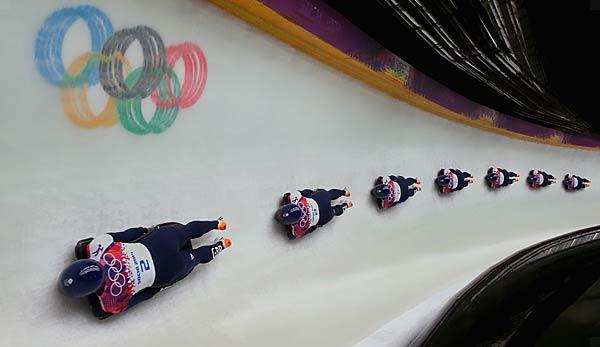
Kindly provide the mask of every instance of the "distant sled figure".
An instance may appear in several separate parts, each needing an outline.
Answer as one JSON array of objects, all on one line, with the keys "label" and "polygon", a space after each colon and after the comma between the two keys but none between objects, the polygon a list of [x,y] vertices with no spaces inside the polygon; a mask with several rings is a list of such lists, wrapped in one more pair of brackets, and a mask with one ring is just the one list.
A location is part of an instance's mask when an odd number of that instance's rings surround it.
[{"label": "distant sled figure", "polygon": [[492,167],[489,168],[485,179],[488,185],[491,189],[495,189],[508,186],[515,182],[519,181],[520,177],[518,174],[509,171],[505,169]]},{"label": "distant sled figure", "polygon": [[554,176],[543,171],[537,170],[531,170],[527,178],[527,184],[531,187],[535,189],[540,189],[538,188],[546,187],[553,184],[557,181]]},{"label": "distant sled figure", "polygon": [[566,174],[564,180],[563,179],[563,184],[566,190],[571,191],[581,190],[591,185],[591,181],[585,178],[576,175]]},{"label": "distant sled figure", "polygon": [[470,173],[462,171],[457,169],[441,169],[438,173],[438,175],[436,179],[436,183],[439,189],[442,194],[447,194],[451,193],[455,191],[461,190],[469,185],[469,184],[474,182],[474,177]]},{"label": "distant sled figure", "polygon": [[143,301],[152,297],[163,289],[183,279],[198,265],[210,262],[222,251],[231,246],[231,240],[220,236],[216,238],[212,244],[192,249],[191,240],[200,237],[213,229],[226,230],[226,222],[220,218],[213,221],[194,221],[185,225],[171,222],[147,228],[143,227],[131,228],[121,232],[108,233],[96,238],[80,239],[75,248],[77,261],[69,265],[59,276],[59,288],[64,295],[75,298],[87,298],[93,313],[98,318],[103,319],[126,310]]},{"label": "distant sled figure", "polygon": [[414,196],[414,194],[422,189],[420,180],[415,178],[390,175],[385,177],[380,176],[376,179],[374,187],[371,192],[372,196],[376,199],[378,206],[385,209],[389,208],[405,201],[410,197]]},{"label": "distant sled figure", "polygon": [[344,189],[332,189],[328,190],[320,189],[313,190],[309,189],[305,189],[300,191],[295,191],[284,194],[282,205],[277,211],[275,217],[279,222],[286,226],[288,238],[293,239],[301,238],[328,223],[336,216],[342,215],[346,209],[352,207],[352,202],[344,200],[333,206],[332,202],[341,198],[350,196],[350,193]]}]

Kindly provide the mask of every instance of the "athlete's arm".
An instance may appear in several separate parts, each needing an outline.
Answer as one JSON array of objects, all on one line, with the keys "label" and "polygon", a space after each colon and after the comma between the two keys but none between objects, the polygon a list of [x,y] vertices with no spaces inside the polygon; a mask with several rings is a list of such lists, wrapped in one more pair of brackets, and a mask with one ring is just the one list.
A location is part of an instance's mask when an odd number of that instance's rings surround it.
[{"label": "athlete's arm", "polygon": [[162,290],[162,288],[158,288],[150,287],[142,290],[138,293],[135,294],[131,299],[127,307],[127,309],[129,309],[137,304],[141,302],[149,299]]},{"label": "athlete's arm", "polygon": [[136,228],[130,228],[126,230],[121,232],[109,233],[108,234],[113,238],[114,242],[130,242],[134,241],[138,239],[146,233],[147,233],[148,229],[144,227],[138,227]]}]

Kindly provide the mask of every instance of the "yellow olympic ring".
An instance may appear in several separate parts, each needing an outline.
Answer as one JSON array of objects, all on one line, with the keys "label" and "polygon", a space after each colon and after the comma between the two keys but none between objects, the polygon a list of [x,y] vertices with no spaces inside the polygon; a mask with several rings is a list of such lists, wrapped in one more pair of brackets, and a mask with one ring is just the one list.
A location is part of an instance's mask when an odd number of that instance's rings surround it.
[{"label": "yellow olympic ring", "polygon": [[[103,127],[110,127],[114,125],[118,122],[118,118],[116,108],[116,99],[110,95],[105,105],[100,114],[95,114],[92,110],[89,104],[87,94],[88,83],[78,86],[73,86],[63,87],[61,93],[61,101],[65,112],[69,118],[77,125],[88,128]],[[70,75],[75,75],[81,72],[87,65],[90,59],[96,59],[98,62],[103,59],[108,59],[107,57],[103,57],[98,53],[93,54],[88,52],[76,58],[67,69]],[[123,65],[127,75],[132,69],[131,65],[124,55],[119,52],[114,54],[114,58],[119,60]]]}]

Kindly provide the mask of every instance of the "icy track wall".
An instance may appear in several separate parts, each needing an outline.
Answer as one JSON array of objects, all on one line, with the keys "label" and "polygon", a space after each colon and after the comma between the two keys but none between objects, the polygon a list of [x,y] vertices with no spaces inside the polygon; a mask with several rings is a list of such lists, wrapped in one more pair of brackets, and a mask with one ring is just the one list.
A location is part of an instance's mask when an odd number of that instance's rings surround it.
[{"label": "icy track wall", "polygon": [[[458,281],[465,281],[510,253],[545,238],[597,223],[599,190],[596,186],[570,195],[557,185],[535,192],[520,183],[498,192],[489,192],[480,180],[489,166],[501,166],[523,174],[535,167],[559,175],[572,171],[600,183],[598,152],[555,147],[510,139],[448,121],[394,99],[307,56],[205,1],[134,1],[54,2],[12,1],[0,8],[0,35],[4,53],[0,73],[4,81],[1,88],[0,185],[0,262],[2,346],[105,346],[108,342],[132,346],[192,345],[223,346],[347,346],[356,343],[386,323]],[[218,218],[227,217],[233,246],[208,265],[199,267],[185,280],[130,311],[99,323],[83,302],[63,299],[55,287],[59,271],[73,259],[73,245],[79,239],[129,227],[171,221]],[[272,217],[282,193],[293,188],[349,187],[355,206],[325,228],[293,243],[281,234]],[[395,173],[422,177],[424,190],[404,204],[380,213],[368,197],[375,176]],[[159,37],[165,48],[165,61],[170,67],[154,89],[137,87],[128,77],[144,64],[144,46],[158,47]],[[433,187],[433,178],[440,167],[459,167],[476,175],[476,184],[442,199]],[[62,43],[46,53],[53,59],[46,72],[41,68],[37,43],[50,17],[67,7],[70,19],[49,32],[51,43],[61,40],[57,33],[65,31]],[[156,109],[179,107],[176,120],[152,121]],[[99,51],[110,48],[125,52],[115,61],[103,60]],[[80,126],[97,120],[112,99],[107,122],[98,127]],[[172,47],[188,46],[171,67]],[[90,25],[77,13],[97,13]],[[200,95],[193,105],[185,106],[181,100]],[[210,241],[221,232],[214,231],[198,243]],[[64,93],[78,93],[65,105]],[[158,76],[149,74],[145,81],[156,83]],[[187,78],[190,65],[198,72]],[[78,123],[65,111],[71,107]],[[96,9],[81,12],[83,4]],[[102,28],[102,37],[92,33]]]}]

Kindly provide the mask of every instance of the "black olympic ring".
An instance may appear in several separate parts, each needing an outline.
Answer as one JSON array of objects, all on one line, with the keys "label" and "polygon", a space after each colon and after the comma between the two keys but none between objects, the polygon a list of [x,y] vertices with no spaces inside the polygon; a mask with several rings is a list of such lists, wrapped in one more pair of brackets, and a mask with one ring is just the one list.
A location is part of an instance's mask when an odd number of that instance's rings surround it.
[{"label": "black olympic ring", "polygon": [[[150,95],[160,83],[166,72],[166,53],[163,41],[158,33],[153,29],[143,25],[131,28],[127,28],[116,31],[106,42],[103,47],[99,65],[99,71],[100,81],[105,92],[113,97],[126,99],[138,97],[144,98]],[[125,82],[123,70],[123,65],[120,59],[115,59],[116,57],[124,56],[128,48],[136,40],[139,42],[142,48],[144,58],[141,75],[133,86],[129,87]]]}]

